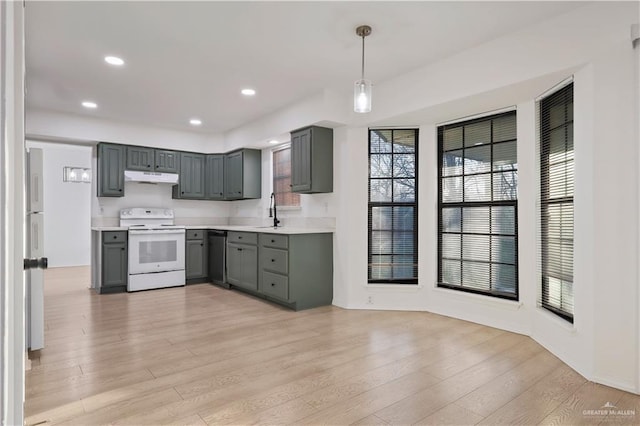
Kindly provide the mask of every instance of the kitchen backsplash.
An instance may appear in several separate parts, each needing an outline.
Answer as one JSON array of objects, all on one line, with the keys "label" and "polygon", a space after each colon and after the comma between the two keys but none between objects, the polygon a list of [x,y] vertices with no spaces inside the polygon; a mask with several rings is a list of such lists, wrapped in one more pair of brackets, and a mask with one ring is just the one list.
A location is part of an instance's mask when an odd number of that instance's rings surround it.
[{"label": "kitchen backsplash", "polygon": [[[335,228],[335,218],[331,217],[278,217],[281,221],[279,226],[297,228]],[[270,226],[273,222],[273,218],[265,217],[231,217],[229,220],[229,225],[246,226]]]}]

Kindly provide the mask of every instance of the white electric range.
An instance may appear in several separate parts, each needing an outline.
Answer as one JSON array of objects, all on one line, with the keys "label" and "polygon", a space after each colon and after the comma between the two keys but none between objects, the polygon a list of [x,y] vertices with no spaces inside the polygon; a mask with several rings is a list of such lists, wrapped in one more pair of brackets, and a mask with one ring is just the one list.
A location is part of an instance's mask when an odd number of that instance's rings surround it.
[{"label": "white electric range", "polygon": [[158,208],[128,208],[120,210],[120,226],[128,227],[128,251],[129,255],[128,264],[129,275],[127,288],[128,292],[185,285],[185,227],[175,225],[175,218],[173,210]]}]

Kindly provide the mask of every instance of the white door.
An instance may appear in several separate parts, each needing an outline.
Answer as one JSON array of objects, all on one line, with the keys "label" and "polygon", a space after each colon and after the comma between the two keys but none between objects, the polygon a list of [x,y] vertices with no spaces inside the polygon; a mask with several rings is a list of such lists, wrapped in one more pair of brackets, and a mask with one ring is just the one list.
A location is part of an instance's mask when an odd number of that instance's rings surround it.
[{"label": "white door", "polygon": [[0,99],[0,168],[9,172],[0,174],[0,225],[4,231],[0,233],[0,324],[1,328],[0,351],[1,362],[0,373],[2,384],[0,388],[0,419],[2,424],[17,425],[23,424],[24,414],[24,370],[25,364],[24,281],[23,267],[25,230],[24,161],[25,144],[24,139],[24,6],[22,2],[11,2],[1,1],[0,6]]}]

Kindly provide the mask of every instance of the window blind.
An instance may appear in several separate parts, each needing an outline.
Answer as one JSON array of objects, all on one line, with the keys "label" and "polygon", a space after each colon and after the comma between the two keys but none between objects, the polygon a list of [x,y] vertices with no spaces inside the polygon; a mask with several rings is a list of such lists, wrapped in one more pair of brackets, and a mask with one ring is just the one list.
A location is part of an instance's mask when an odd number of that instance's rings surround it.
[{"label": "window blind", "polygon": [[573,323],[574,303],[573,295],[574,211],[574,153],[573,130],[573,82],[541,100],[539,104],[540,112],[540,132],[539,151],[540,155],[541,221],[540,257],[541,275],[541,306],[557,314],[568,321]]},{"label": "window blind", "polygon": [[509,299],[518,299],[517,183],[518,179],[517,160],[516,111],[491,116],[440,126],[438,130],[439,163],[438,248],[439,257],[438,272],[438,286]]},{"label": "window blind", "polygon": [[276,202],[278,206],[300,206],[300,197],[298,193],[293,193],[291,190],[291,150],[290,146],[285,148],[273,151],[273,191],[276,198]]},{"label": "window blind", "polygon": [[418,257],[417,236],[417,145],[418,131],[414,129],[391,129],[387,130],[369,130],[369,193],[368,216],[368,283],[400,283],[413,284],[417,283],[417,261]]}]

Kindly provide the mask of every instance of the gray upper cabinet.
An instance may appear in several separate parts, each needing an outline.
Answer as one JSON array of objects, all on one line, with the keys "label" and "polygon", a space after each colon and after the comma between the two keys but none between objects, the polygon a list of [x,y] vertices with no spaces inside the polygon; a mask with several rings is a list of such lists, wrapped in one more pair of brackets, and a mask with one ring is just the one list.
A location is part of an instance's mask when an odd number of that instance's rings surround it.
[{"label": "gray upper cabinet", "polygon": [[203,154],[180,152],[180,173],[179,184],[173,187],[173,198],[186,199],[205,199],[205,155]]},{"label": "gray upper cabinet", "polygon": [[327,193],[333,191],[333,130],[328,128],[313,126],[304,128],[291,132],[291,173],[292,191],[299,193]]},{"label": "gray upper cabinet", "polygon": [[126,146],[126,170],[150,171],[154,170],[154,148],[149,148],[133,146]]},{"label": "gray upper cabinet", "polygon": [[210,154],[206,155],[205,176],[205,183],[206,199],[215,200],[224,200],[224,154]]},{"label": "gray upper cabinet", "polygon": [[254,149],[242,149],[224,155],[224,196],[226,200],[252,199],[261,197],[261,151]]},{"label": "gray upper cabinet", "polygon": [[155,149],[155,172],[172,173],[179,173],[180,165],[180,153],[176,151]]},{"label": "gray upper cabinet", "polygon": [[125,146],[116,144],[98,143],[97,176],[97,197],[120,197],[124,196],[124,175],[126,151]]}]

